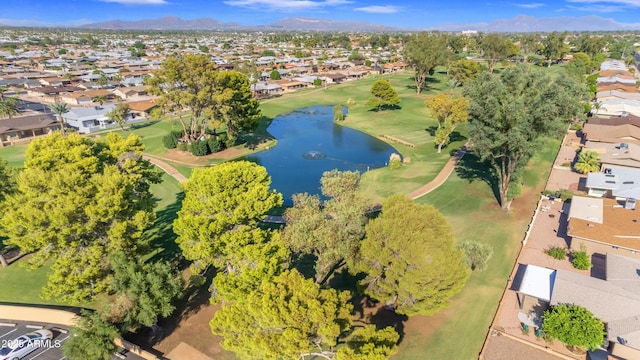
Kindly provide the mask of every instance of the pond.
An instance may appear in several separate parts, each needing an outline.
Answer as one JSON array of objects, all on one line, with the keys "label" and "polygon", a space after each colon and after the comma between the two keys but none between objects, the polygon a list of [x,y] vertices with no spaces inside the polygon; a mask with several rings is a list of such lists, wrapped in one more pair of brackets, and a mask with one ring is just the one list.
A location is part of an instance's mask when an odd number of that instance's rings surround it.
[{"label": "pond", "polygon": [[315,106],[296,110],[277,116],[266,130],[279,141],[275,147],[246,157],[245,159],[256,162],[266,168],[272,179],[272,187],[283,194],[286,205],[292,205],[291,196],[296,193],[320,194],[320,179],[323,172],[335,169],[365,172],[369,170],[386,166],[392,153],[397,152],[393,147],[383,141],[362,132],[333,123],[333,106]]}]

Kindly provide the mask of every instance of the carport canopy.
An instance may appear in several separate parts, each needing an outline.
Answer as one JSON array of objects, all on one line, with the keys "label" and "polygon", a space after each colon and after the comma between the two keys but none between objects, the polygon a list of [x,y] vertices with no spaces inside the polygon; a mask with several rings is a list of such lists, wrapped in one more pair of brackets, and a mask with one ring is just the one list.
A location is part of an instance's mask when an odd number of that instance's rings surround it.
[{"label": "carport canopy", "polygon": [[556,270],[551,269],[529,264],[526,267],[523,278],[517,291],[518,293],[530,296],[549,302],[550,300],[555,280]]}]

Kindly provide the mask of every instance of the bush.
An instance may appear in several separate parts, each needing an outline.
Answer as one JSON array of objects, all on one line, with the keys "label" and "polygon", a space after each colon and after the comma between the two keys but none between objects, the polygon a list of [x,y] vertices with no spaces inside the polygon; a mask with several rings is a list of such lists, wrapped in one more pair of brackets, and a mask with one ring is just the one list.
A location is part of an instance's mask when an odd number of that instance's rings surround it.
[{"label": "bush", "polygon": [[575,123],[570,126],[570,130],[574,130],[579,131],[583,129],[583,128],[582,124],[578,123]]},{"label": "bush", "polygon": [[572,254],[572,259],[571,261],[574,268],[581,270],[587,270],[591,268],[592,264],[588,255],[585,249],[583,248],[579,251],[574,251]]},{"label": "bush", "polygon": [[356,102],[354,99],[350,98],[349,98],[346,103],[348,107],[349,106],[353,106],[357,103]]},{"label": "bush", "polygon": [[314,78],[313,85],[316,86],[321,86],[322,84],[322,80],[320,78],[316,78],[315,80]]},{"label": "bush", "polygon": [[545,253],[555,259],[559,260],[563,260],[565,259],[567,254],[566,249],[565,249],[561,247],[552,247],[546,250],[545,249]]},{"label": "bush", "polygon": [[389,161],[388,166],[390,169],[397,169],[401,168],[402,165],[402,161],[400,155],[395,153],[391,153]]},{"label": "bush", "polygon": [[565,162],[560,165],[563,167],[570,167],[571,165],[571,163],[569,162]]},{"label": "bush", "polygon": [[223,148],[223,144],[215,137],[213,136],[208,139],[207,143],[210,153],[216,153],[222,150]]},{"label": "bush", "polygon": [[571,190],[566,189],[562,189],[557,191],[545,190],[543,191],[543,195],[553,195],[557,198],[561,199],[562,201],[566,201],[572,198],[574,194]]},{"label": "bush", "polygon": [[225,134],[224,141],[224,143],[222,139],[223,139],[222,135],[219,140],[219,141],[223,142],[223,143],[225,146],[225,148],[229,148],[235,146],[236,144],[237,138],[235,137],[230,137]]},{"label": "bush", "polygon": [[193,156],[204,156],[208,154],[208,150],[207,141],[198,140],[191,143],[191,148],[190,150]]},{"label": "bush", "polygon": [[177,147],[178,143],[178,139],[173,136],[172,134],[167,134],[169,135],[165,135],[162,139],[163,145],[168,149],[173,149]]},{"label": "bush", "polygon": [[333,117],[334,121],[344,121],[345,119],[344,110],[344,106],[340,104],[337,105],[333,107]]},{"label": "bush", "polygon": [[483,271],[487,268],[489,259],[492,257],[493,251],[492,247],[487,244],[483,244],[476,241],[470,240],[466,240],[461,242],[457,246],[458,248],[463,250],[465,257],[465,261],[471,270]]},{"label": "bush", "polygon": [[188,146],[187,143],[183,142],[178,142],[177,147],[178,150],[182,151],[186,151],[188,150]]}]

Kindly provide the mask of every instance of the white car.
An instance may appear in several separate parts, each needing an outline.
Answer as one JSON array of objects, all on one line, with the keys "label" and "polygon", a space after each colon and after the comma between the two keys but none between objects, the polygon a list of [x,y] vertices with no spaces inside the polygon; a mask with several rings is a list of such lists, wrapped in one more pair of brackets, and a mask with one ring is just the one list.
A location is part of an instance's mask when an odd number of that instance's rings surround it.
[{"label": "white car", "polygon": [[23,358],[27,355],[39,348],[47,346],[53,337],[52,331],[47,330],[36,330],[36,331],[25,334],[13,340],[3,340],[2,343],[3,347],[0,350],[0,360],[18,360]]}]

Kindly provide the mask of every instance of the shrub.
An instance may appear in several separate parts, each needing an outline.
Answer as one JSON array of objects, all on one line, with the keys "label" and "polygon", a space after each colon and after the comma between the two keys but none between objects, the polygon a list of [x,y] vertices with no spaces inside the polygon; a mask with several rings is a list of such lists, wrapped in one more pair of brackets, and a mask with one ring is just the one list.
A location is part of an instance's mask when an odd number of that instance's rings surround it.
[{"label": "shrub", "polygon": [[322,84],[322,80],[320,78],[316,78],[315,80],[314,78],[313,85],[316,86],[321,86]]},{"label": "shrub", "polygon": [[399,169],[402,165],[402,161],[400,155],[395,153],[392,153],[389,160],[388,167],[392,169]]},{"label": "shrub", "polygon": [[216,137],[213,136],[208,139],[207,144],[210,152],[212,153],[216,153],[222,150],[223,149],[223,145],[222,144]]},{"label": "shrub", "polygon": [[187,151],[188,147],[187,143],[183,142],[178,142],[177,147],[178,150],[183,151]]},{"label": "shrub", "polygon": [[[224,142],[225,148],[229,148],[235,146],[236,144],[237,138],[228,136],[225,133]],[[219,141],[223,142],[222,141],[222,137],[221,136]]]},{"label": "shrub", "polygon": [[466,240],[461,242],[457,245],[458,248],[463,250],[465,257],[465,261],[469,267],[473,270],[482,271],[487,268],[489,259],[492,257],[493,251],[492,247],[487,244],[483,244],[476,241],[470,240]]},{"label": "shrub", "polygon": [[344,106],[340,104],[337,105],[333,107],[333,117],[334,121],[344,121],[345,117],[344,112]]},{"label": "shrub", "polygon": [[583,129],[583,128],[582,124],[579,123],[575,123],[571,125],[570,129],[573,130],[579,131]]},{"label": "shrub", "polygon": [[550,247],[549,249],[545,250],[545,253],[555,259],[559,260],[563,260],[565,259],[567,254],[566,249],[565,249],[561,247]]},{"label": "shrub", "polygon": [[569,162],[565,162],[560,165],[563,167],[570,167],[571,165],[571,163]]},{"label": "shrub", "polygon": [[198,140],[191,143],[191,148],[190,150],[193,156],[204,156],[208,154],[208,150],[207,143],[206,141]]},{"label": "shrub", "polygon": [[349,106],[352,106],[356,104],[356,101],[354,99],[350,98],[349,98],[346,103],[348,107]]},{"label": "shrub", "polygon": [[605,327],[603,322],[597,318],[588,310],[580,306],[571,304],[559,304],[544,312],[542,327],[544,331],[543,337],[546,339],[557,339],[569,346],[589,349],[594,350],[603,345],[605,334]]},{"label": "shrub", "polygon": [[168,149],[173,149],[177,147],[178,143],[178,139],[173,136],[172,134],[167,134],[169,135],[165,135],[162,139],[163,145]]},{"label": "shrub", "polygon": [[580,251],[574,251],[572,254],[572,259],[571,261],[574,268],[581,270],[587,270],[591,268],[592,264],[586,251],[583,247]]}]

